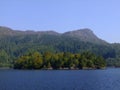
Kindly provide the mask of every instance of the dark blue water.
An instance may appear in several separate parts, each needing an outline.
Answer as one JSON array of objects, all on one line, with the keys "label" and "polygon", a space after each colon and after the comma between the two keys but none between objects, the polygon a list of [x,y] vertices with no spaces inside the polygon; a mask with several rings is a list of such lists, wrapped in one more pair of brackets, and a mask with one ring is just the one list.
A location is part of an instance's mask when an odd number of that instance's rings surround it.
[{"label": "dark blue water", "polygon": [[119,68],[115,69],[111,68],[113,69],[101,70],[42,70],[44,71],[38,70],[0,70],[0,90],[120,90],[120,70]]}]

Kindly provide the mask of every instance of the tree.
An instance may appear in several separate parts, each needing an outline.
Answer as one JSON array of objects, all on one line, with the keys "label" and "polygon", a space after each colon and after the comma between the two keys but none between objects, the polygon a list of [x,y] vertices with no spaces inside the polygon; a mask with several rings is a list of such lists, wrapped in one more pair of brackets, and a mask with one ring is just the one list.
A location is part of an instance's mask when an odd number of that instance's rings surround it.
[{"label": "tree", "polygon": [[40,69],[41,68],[43,63],[42,56],[39,52],[35,52],[32,56],[31,58],[33,62],[33,67],[36,69]]}]

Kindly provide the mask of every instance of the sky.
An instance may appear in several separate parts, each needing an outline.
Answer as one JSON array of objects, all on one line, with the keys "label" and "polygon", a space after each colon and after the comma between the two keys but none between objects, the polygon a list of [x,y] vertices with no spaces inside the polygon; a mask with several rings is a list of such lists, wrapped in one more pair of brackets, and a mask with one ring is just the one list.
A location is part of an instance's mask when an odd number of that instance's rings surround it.
[{"label": "sky", "polygon": [[57,32],[62,33],[69,31],[80,29],[87,28],[91,29],[98,37],[111,43],[120,43],[120,0],[0,0],[0,26],[4,26],[9,27],[15,30],[31,30],[40,31],[53,30]]}]

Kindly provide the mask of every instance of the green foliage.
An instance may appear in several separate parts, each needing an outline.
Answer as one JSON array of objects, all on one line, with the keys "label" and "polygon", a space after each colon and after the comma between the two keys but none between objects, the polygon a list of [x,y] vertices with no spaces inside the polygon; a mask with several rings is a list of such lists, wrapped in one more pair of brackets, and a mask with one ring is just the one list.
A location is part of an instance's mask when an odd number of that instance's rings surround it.
[{"label": "green foliage", "polygon": [[[52,55],[55,57],[51,57],[51,55],[49,55],[46,57],[42,56],[43,63],[45,68],[49,67],[53,67],[60,68],[64,66],[67,67],[82,67],[82,65],[83,65],[85,67],[86,65],[90,66],[95,67],[91,61],[87,62],[88,61],[87,57],[85,60],[84,57],[85,56],[76,55],[76,57],[73,57],[71,54],[71,57],[69,57],[65,56],[65,53],[60,53],[63,52],[68,52],[76,54],[77,53],[81,53],[85,51],[89,51],[97,55],[101,56],[107,60],[107,64],[110,65],[114,66],[115,65],[120,66],[120,64],[118,64],[116,63],[120,57],[120,44],[110,44],[105,42],[98,38],[89,30],[81,30],[70,32],[66,32],[68,33],[61,34],[54,32],[48,31],[50,32],[38,32],[28,31],[24,32],[20,31],[15,31],[9,28],[5,27],[0,27],[0,62],[1,66],[7,64],[12,64],[17,61],[15,60],[19,57],[28,54],[28,52],[33,53],[36,51],[41,53],[42,54],[48,51],[52,53],[57,53],[57,55]],[[59,63],[59,64],[54,65],[54,62]],[[50,62],[48,64],[48,62],[50,58]],[[82,64],[78,63],[78,62],[84,63]],[[81,61],[81,60],[83,57],[83,61]],[[30,66],[25,66],[28,67],[32,67]],[[64,59],[64,63],[62,62]],[[72,64],[70,63],[68,62],[72,62]],[[37,67],[35,68],[39,68],[41,67]],[[79,56],[79,60],[78,58]],[[80,58],[81,56],[82,58]],[[55,60],[52,60],[53,59]],[[113,60],[110,60],[111,59]]]},{"label": "green foliage", "polygon": [[35,52],[35,53],[23,56],[22,56],[15,62],[14,67],[14,68],[25,69],[40,69],[42,67],[43,61],[41,56],[42,55],[37,52]]},{"label": "green foliage", "polygon": [[89,52],[85,52],[80,54],[73,54],[68,52],[62,53],[54,53],[46,52],[41,55],[40,53],[36,52],[32,53],[30,53],[30,54],[19,57],[14,64],[14,68],[17,69],[82,69],[86,68],[87,69],[91,68],[94,69],[99,68],[97,69],[105,67],[106,65],[106,64],[103,58],[95,55]]}]

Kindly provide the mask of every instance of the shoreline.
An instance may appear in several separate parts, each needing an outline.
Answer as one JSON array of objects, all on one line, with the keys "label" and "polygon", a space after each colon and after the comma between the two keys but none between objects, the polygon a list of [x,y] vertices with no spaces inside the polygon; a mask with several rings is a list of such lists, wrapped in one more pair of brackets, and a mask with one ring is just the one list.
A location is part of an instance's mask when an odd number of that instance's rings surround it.
[{"label": "shoreline", "polygon": [[56,69],[48,68],[36,69],[17,69],[11,68],[9,69],[18,70],[106,70],[107,68],[108,67],[104,67],[102,68],[83,68],[81,69],[77,68],[73,69],[72,67],[72,69],[66,68],[62,68]]},{"label": "shoreline", "polygon": [[[26,68],[18,69],[20,68],[8,67],[0,67],[0,70],[7,69],[20,70],[104,70],[110,67],[95,67],[97,68],[88,67],[76,68],[70,67],[72,68],[66,68],[68,67],[64,68],[56,68],[58,69],[50,68],[46,68],[36,69],[32,68],[30,69]],[[115,68],[117,67],[113,67],[111,68]],[[119,68],[118,66],[117,68]]]},{"label": "shoreline", "polygon": [[14,68],[6,67],[0,67],[0,70],[7,69],[12,69]]}]

